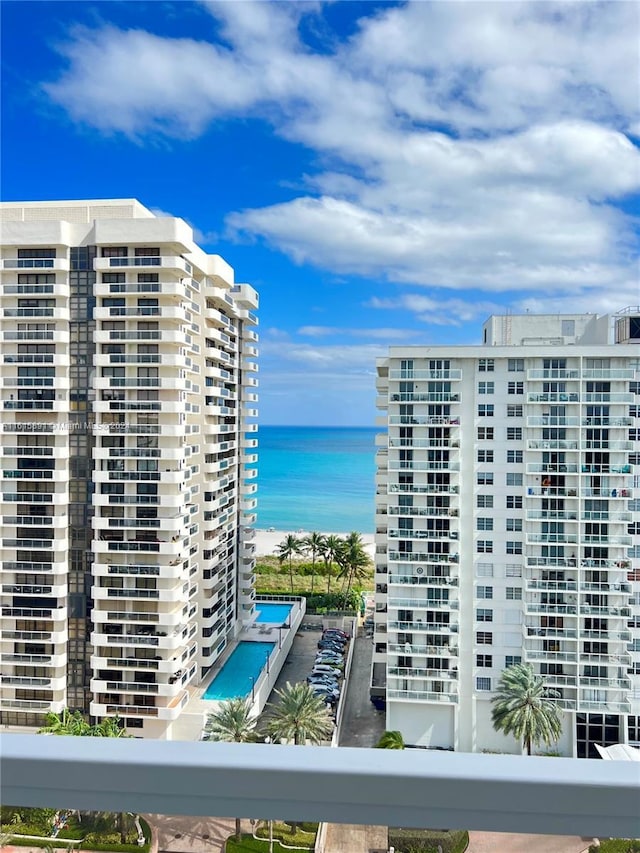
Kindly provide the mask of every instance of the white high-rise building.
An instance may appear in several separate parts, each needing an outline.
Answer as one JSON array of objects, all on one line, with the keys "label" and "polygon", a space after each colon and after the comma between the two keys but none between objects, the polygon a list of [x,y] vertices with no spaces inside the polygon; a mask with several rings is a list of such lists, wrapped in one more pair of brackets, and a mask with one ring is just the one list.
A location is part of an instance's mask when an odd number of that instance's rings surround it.
[{"label": "white high-rise building", "polygon": [[191,228],[181,219],[155,215],[133,199],[3,203],[0,310],[1,486],[2,672],[0,716],[5,725],[39,726],[47,710],[79,709],[95,718],[118,714],[134,735],[166,738],[189,697],[188,687],[199,683],[253,613],[254,547],[251,541],[255,504],[256,390],[257,294],[248,284],[234,284],[234,271],[220,256],[207,254],[195,244]]},{"label": "white high-rise building", "polygon": [[408,744],[468,751],[520,751],[517,741],[493,731],[490,701],[503,669],[516,662],[529,662],[560,695],[564,731],[556,749],[564,755],[594,756],[594,744],[640,743],[640,307],[611,315],[493,316],[483,326],[483,346],[393,347],[377,367],[378,406],[386,413],[377,421],[388,430],[378,437],[376,515],[376,614],[371,695],[376,703],[386,699],[387,729],[400,730]]}]

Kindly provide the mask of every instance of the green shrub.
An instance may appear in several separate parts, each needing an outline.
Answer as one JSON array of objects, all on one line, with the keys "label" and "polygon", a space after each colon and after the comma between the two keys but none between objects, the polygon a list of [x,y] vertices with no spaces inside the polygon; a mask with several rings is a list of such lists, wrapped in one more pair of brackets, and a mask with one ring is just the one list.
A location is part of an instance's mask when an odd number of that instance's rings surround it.
[{"label": "green shrub", "polygon": [[601,839],[599,848],[593,845],[589,847],[589,853],[640,853],[640,839]]},{"label": "green shrub", "polygon": [[392,828],[388,829],[388,840],[389,846],[394,846],[398,853],[438,853],[438,846],[442,847],[442,853],[464,853],[469,843],[468,832],[462,830],[456,831],[448,831]]}]

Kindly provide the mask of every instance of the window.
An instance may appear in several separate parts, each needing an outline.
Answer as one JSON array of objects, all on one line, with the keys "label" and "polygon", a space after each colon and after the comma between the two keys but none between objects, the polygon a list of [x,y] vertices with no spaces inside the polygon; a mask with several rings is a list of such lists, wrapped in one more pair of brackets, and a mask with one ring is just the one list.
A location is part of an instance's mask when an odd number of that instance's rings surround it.
[{"label": "window", "polygon": [[487,677],[476,677],[476,689],[479,691],[491,691],[491,678]]},{"label": "window", "polygon": [[127,257],[128,251],[126,246],[121,246],[119,247],[102,247],[101,252],[101,256],[106,258],[115,257]]},{"label": "window", "polygon": [[494,477],[493,472],[477,472],[477,485],[492,485],[494,481]]},{"label": "window", "polygon": [[489,394],[493,394],[495,386],[493,382],[485,382],[483,381],[478,383],[478,394],[482,395]]},{"label": "window", "polygon": [[521,565],[517,564],[507,564],[505,568],[505,577],[509,578],[518,577],[522,577],[522,569]]},{"label": "window", "polygon": [[522,519],[518,518],[506,518],[506,531],[522,531]]},{"label": "window", "polygon": [[522,486],[523,482],[523,477],[522,473],[512,472],[507,472],[506,477],[506,486]]},{"label": "window", "polygon": [[507,393],[510,395],[522,395],[524,392],[524,383],[520,381],[516,382],[510,381],[507,387]]},{"label": "window", "polygon": [[56,248],[27,248],[25,249],[18,249],[17,254],[19,259],[30,259],[35,258],[48,259],[52,259],[56,258]]},{"label": "window", "polygon": [[506,600],[522,600],[522,589],[519,587],[506,587]]},{"label": "window", "polygon": [[484,586],[482,585],[477,587],[477,592],[476,597],[479,599],[493,599],[493,586]]},{"label": "window", "polygon": [[489,495],[479,494],[476,498],[476,506],[479,508],[493,508],[493,495]]},{"label": "window", "polygon": [[522,555],[522,542],[516,541],[506,541],[506,554],[515,554]]},{"label": "window", "polygon": [[508,372],[524,372],[524,359],[508,359],[508,364],[507,366]]},{"label": "window", "polygon": [[492,655],[488,654],[476,654],[476,667],[492,667]]},{"label": "window", "polygon": [[523,417],[523,406],[519,404],[508,404],[507,407],[507,417]]},{"label": "window", "polygon": [[486,530],[490,531],[493,530],[493,518],[489,517],[478,517],[476,521],[476,530]]},{"label": "window", "polygon": [[493,564],[489,563],[476,563],[476,573],[477,577],[493,577]]},{"label": "window", "polygon": [[478,404],[478,417],[494,417],[494,404]]},{"label": "window", "polygon": [[484,427],[482,426],[477,428],[477,440],[494,440],[494,427]]},{"label": "window", "polygon": [[476,549],[478,553],[493,553],[493,540],[478,540]]},{"label": "window", "polygon": [[523,464],[523,450],[507,450],[507,464]]},{"label": "window", "polygon": [[478,362],[478,372],[494,372],[494,359],[481,358]]},{"label": "window", "polygon": [[491,645],[493,642],[493,636],[492,632],[482,631],[478,631],[476,634],[476,644],[487,644]]},{"label": "window", "polygon": [[522,659],[520,655],[505,655],[505,668],[512,667],[510,666],[518,665],[522,663]]},{"label": "window", "polygon": [[477,452],[477,462],[483,462],[492,463],[494,460],[494,450],[489,450],[479,449]]},{"label": "window", "polygon": [[507,427],[507,440],[522,440],[523,435],[523,431],[521,427]]},{"label": "window", "polygon": [[523,505],[523,497],[520,495],[506,495],[506,509],[522,509]]}]

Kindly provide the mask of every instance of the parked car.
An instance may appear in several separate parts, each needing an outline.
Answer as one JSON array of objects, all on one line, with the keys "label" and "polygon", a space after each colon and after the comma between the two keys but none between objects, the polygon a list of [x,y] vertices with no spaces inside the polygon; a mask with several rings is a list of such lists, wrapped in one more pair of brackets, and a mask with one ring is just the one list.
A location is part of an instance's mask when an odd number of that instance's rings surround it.
[{"label": "parked car", "polygon": [[346,640],[348,640],[351,635],[348,631],[344,631],[340,628],[325,628],[323,633],[328,634],[338,634]]},{"label": "parked car", "polygon": [[324,687],[320,686],[315,686],[317,687],[312,687],[313,692],[318,696],[320,696],[326,700],[333,700],[337,702],[340,694],[337,688]]},{"label": "parked car", "polygon": [[338,684],[337,680],[330,678],[317,678],[310,675],[307,679],[307,683],[312,687],[320,686],[329,688],[334,689],[338,689]]},{"label": "parked car", "polygon": [[317,645],[319,649],[330,649],[339,653],[340,653],[344,650],[344,646],[336,641],[330,640],[320,640]]},{"label": "parked car", "polygon": [[332,630],[328,630],[323,632],[323,638],[330,638],[335,639],[343,643],[348,642],[348,638],[343,634]]},{"label": "parked car", "polygon": [[333,656],[316,656],[315,663],[325,664],[329,665],[334,666],[341,669],[344,667],[344,662],[341,657]]},{"label": "parked car", "polygon": [[333,667],[327,664],[315,664],[312,671],[312,674],[322,673],[335,675],[336,677],[340,677],[342,674],[341,670],[335,667]]}]

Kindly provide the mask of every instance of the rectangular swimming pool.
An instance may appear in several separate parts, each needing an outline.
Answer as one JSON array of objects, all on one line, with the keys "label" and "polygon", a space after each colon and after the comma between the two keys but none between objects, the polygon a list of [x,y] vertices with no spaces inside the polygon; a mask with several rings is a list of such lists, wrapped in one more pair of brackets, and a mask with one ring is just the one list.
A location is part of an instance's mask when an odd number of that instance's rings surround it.
[{"label": "rectangular swimming pool", "polygon": [[289,620],[293,606],[292,604],[284,604],[269,602],[256,601],[256,612],[257,614],[256,623],[263,624],[282,625]]},{"label": "rectangular swimming pool", "polygon": [[252,686],[256,683],[262,671],[266,666],[267,660],[275,647],[275,643],[243,641],[239,643],[203,695],[203,699],[216,700],[220,701],[238,697],[245,698],[251,694]]}]

